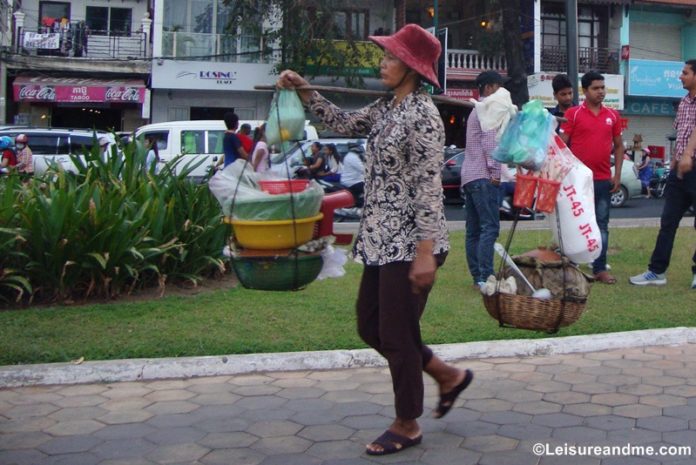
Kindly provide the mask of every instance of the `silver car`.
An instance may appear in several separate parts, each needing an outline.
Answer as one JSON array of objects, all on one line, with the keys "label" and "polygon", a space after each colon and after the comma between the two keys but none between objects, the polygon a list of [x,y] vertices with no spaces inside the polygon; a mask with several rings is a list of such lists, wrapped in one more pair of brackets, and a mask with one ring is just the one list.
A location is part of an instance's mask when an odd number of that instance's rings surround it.
[{"label": "silver car", "polygon": [[[621,188],[616,192],[611,195],[611,207],[622,207],[630,198],[639,197],[642,195],[642,188],[640,179],[638,177],[638,172],[633,161],[625,159],[623,160],[621,174]],[[614,173],[613,160],[612,157],[612,177]]]}]

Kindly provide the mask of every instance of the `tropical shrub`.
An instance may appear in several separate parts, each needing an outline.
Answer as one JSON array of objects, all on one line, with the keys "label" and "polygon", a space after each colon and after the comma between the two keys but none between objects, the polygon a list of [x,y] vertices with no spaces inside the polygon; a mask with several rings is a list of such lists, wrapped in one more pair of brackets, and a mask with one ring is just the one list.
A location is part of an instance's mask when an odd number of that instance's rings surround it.
[{"label": "tropical shrub", "polygon": [[96,143],[91,151],[72,157],[77,173],[65,172],[57,166],[43,176],[23,182],[13,175],[0,180],[0,301],[68,301],[94,296],[112,298],[139,288],[184,280],[196,283],[202,278],[225,270],[221,254],[229,226],[222,224],[219,206],[205,184],[194,184],[186,176],[194,167],[178,167],[179,159],[169,163],[158,173],[145,168],[145,154],[133,143],[118,150],[114,147],[110,157],[102,157]]}]

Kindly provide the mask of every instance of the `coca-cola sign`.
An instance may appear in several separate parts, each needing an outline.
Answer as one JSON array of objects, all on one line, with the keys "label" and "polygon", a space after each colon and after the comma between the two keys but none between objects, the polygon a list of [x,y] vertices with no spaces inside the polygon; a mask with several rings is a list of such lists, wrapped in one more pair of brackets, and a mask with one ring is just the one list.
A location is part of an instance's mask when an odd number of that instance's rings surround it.
[{"label": "coca-cola sign", "polygon": [[133,87],[109,87],[105,94],[105,101],[140,102],[140,92],[139,88]]},{"label": "coca-cola sign", "polygon": [[[88,80],[49,78],[40,78],[16,77],[13,86],[14,101],[89,103],[94,102],[106,102],[136,105],[144,102],[145,88],[139,80],[126,80],[122,81],[106,80],[101,81],[94,79]],[[97,85],[102,81],[104,85]]]},{"label": "coca-cola sign", "polygon": [[25,85],[20,87],[19,94],[19,100],[28,100],[51,101],[56,101],[56,94],[55,90],[53,86],[31,85]]}]

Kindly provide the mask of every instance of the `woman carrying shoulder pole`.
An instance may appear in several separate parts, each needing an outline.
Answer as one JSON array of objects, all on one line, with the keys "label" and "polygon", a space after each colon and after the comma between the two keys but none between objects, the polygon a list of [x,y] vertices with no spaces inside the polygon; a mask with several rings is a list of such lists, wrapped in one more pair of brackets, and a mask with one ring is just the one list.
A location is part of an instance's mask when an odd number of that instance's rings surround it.
[{"label": "woman carrying shoulder pole", "polygon": [[[360,337],[388,360],[394,390],[396,418],[386,432],[366,446],[368,455],[385,455],[401,451],[422,442],[422,432],[417,420],[423,413],[424,388],[422,371],[434,378],[439,387],[440,400],[434,412],[436,419],[444,416],[452,407],[457,397],[471,382],[474,373],[447,364],[433,353],[421,340],[419,321],[435,279],[437,267],[444,263],[449,247],[443,204],[440,172],[441,156],[444,143],[444,126],[438,111],[429,95],[421,88],[422,80],[439,87],[435,70],[441,48],[438,40],[419,26],[410,23],[392,36],[370,36],[371,40],[385,50],[379,70],[382,82],[393,91],[393,96],[381,98],[361,109],[349,112],[342,110],[314,91],[298,90],[301,99],[325,124],[338,133],[368,136],[365,154],[365,196],[364,207],[353,254],[364,266],[357,301],[357,324]],[[309,83],[294,71],[282,71],[277,84],[281,88],[296,88]]]}]

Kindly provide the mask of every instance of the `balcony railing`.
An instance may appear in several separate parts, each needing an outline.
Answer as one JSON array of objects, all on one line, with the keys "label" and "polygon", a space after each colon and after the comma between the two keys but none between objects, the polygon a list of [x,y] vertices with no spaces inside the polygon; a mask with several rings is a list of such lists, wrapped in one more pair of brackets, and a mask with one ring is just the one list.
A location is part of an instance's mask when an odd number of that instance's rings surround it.
[{"label": "balcony railing", "polygon": [[174,58],[211,61],[245,63],[266,63],[275,61],[275,57],[264,56],[261,52],[264,48],[263,38],[249,35],[234,36],[227,34],[196,33],[177,31],[163,31],[162,56]]},{"label": "balcony railing", "polygon": [[465,79],[467,80],[475,78],[481,71],[488,70],[495,70],[504,76],[507,72],[507,63],[504,55],[492,56],[482,55],[477,50],[459,49],[449,49],[446,62],[448,79]]},{"label": "balcony railing", "polygon": [[[602,48],[580,47],[578,51],[578,73],[584,73],[592,70],[610,74],[618,74],[619,62],[617,52],[607,48]],[[543,46],[541,54],[541,69],[546,72],[565,72],[567,69],[568,56],[566,47],[552,46]]]},{"label": "balcony railing", "polygon": [[97,31],[84,28],[72,27],[56,31],[45,31],[20,28],[16,45],[18,53],[30,55],[55,56],[63,57],[97,59],[130,58],[148,58],[147,34],[141,32],[115,33],[108,31]]}]

